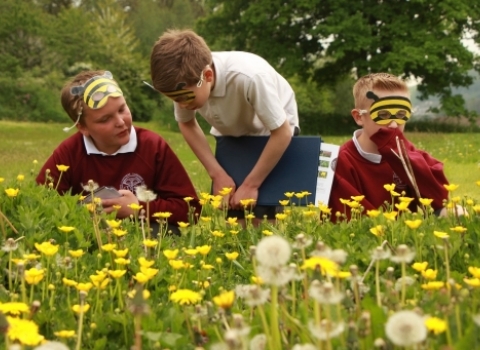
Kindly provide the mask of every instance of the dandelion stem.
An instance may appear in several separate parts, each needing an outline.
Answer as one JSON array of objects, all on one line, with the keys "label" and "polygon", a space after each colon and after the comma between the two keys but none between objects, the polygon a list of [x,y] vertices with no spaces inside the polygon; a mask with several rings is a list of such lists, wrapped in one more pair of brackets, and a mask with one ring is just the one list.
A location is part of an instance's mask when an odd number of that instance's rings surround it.
[{"label": "dandelion stem", "polygon": [[376,289],[376,294],[377,304],[380,308],[382,305],[381,298],[380,283],[379,270],[380,262],[377,258],[376,263],[375,277]]},{"label": "dandelion stem", "polygon": [[452,340],[450,326],[448,318],[448,316],[445,317],[446,327],[446,334],[448,346],[450,348],[452,348]]},{"label": "dandelion stem", "polygon": [[265,334],[266,335],[270,350],[275,350],[275,348],[273,344],[273,340],[271,336],[270,337],[270,332],[266,318],[266,317],[265,313],[261,304],[260,306],[259,304],[258,309],[261,319],[262,323]]},{"label": "dandelion stem", "polygon": [[455,312],[457,331],[457,336],[460,340],[462,336],[462,328],[460,314],[460,309],[458,303],[457,303],[455,307]]},{"label": "dandelion stem", "polygon": [[8,275],[9,291],[12,292],[12,251],[11,249],[9,253],[8,270]]},{"label": "dandelion stem", "polygon": [[403,307],[405,303],[406,293],[406,263],[403,261],[402,260],[401,266],[402,274],[401,293],[401,306]]},{"label": "dandelion stem", "polygon": [[[446,276],[446,281],[448,285],[450,282],[450,274],[449,257],[448,244],[448,240],[446,239],[444,239],[445,254],[445,258]],[[452,296],[451,295],[451,286],[446,286],[448,287],[447,289],[448,297]]]},{"label": "dandelion stem", "polygon": [[278,286],[272,285],[271,288],[271,303],[270,316],[271,314],[270,320],[271,332],[274,344],[276,349],[281,349],[281,342],[279,328],[280,326],[278,320]]},{"label": "dandelion stem", "polygon": [[77,341],[76,345],[75,350],[80,350],[81,346],[82,333],[83,329],[83,323],[84,307],[84,303],[83,298],[81,298],[80,303],[80,311],[78,325],[78,329],[77,333],[78,333],[77,337]]}]

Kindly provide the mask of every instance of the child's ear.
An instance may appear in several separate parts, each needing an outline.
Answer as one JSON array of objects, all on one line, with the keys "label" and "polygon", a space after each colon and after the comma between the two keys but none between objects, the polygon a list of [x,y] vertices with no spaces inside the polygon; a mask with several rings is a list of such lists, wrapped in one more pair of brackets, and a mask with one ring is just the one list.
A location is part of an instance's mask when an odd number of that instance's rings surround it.
[{"label": "child's ear", "polygon": [[206,69],[205,67],[204,76],[207,82],[212,82],[214,79],[214,73],[213,69],[209,66]]},{"label": "child's ear", "polygon": [[353,109],[351,112],[351,114],[357,125],[362,126],[363,126],[363,123],[362,114],[361,114],[359,109]]},{"label": "child's ear", "polygon": [[86,137],[88,137],[89,136],[88,129],[86,126],[81,123],[78,123],[76,126],[76,127],[78,130],[79,131]]}]

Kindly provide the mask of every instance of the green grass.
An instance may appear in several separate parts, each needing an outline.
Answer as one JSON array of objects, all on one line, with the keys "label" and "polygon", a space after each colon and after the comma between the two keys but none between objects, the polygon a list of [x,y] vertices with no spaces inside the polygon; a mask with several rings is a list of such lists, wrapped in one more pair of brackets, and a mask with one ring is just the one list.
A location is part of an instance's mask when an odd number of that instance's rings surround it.
[{"label": "green grass", "polygon": [[[0,176],[7,179],[15,177],[19,174],[25,174],[32,171],[36,173],[41,166],[60,142],[72,134],[63,132],[62,128],[67,125],[58,124],[24,123],[4,121],[0,121]],[[445,163],[445,172],[450,182],[461,185],[455,195],[470,195],[479,190],[475,182],[480,180],[480,137],[475,133],[459,134],[407,133],[407,137],[419,148],[426,150],[433,156]],[[154,123],[136,123],[136,125],[147,128],[160,134],[170,145],[180,159],[190,175],[195,186],[201,191],[208,191],[210,187],[210,181],[205,171],[179,133],[163,129]],[[352,136],[347,136],[322,136],[325,143],[342,144]],[[214,145],[214,137],[209,137],[210,145]],[[35,169],[32,160],[37,160],[38,164]]]}]

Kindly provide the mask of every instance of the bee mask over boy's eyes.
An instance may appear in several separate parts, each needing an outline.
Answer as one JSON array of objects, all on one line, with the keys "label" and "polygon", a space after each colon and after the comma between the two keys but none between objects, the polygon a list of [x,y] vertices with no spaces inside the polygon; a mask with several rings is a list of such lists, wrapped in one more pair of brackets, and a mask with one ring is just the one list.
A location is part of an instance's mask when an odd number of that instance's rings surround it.
[{"label": "bee mask over boy's eyes", "polygon": [[374,100],[369,110],[370,116],[374,122],[380,125],[387,125],[393,121],[400,125],[405,124],[410,119],[412,107],[410,100],[408,98],[401,96],[387,96],[380,98],[371,91],[366,94],[367,98]]}]

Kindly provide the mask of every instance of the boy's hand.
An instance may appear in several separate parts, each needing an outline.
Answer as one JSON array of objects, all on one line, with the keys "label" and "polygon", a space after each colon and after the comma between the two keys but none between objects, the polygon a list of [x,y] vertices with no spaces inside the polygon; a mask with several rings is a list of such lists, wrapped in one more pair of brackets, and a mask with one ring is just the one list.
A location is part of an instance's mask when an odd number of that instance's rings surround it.
[{"label": "boy's hand", "polygon": [[251,208],[255,208],[256,202],[258,198],[258,188],[250,187],[244,184],[242,184],[233,195],[230,200],[230,207],[233,209],[238,210],[242,210],[244,209],[242,205],[240,204],[240,200],[251,199],[255,200],[256,201],[251,204],[250,203]]},{"label": "boy's hand", "polygon": [[216,195],[225,188],[232,188],[232,190],[230,193],[230,197],[232,196],[236,189],[236,187],[235,183],[232,178],[225,173],[213,179],[212,178],[213,184],[213,194]]},{"label": "boy's hand", "polygon": [[119,190],[118,192],[122,194],[122,197],[111,199],[102,199],[102,206],[106,213],[110,213],[115,210],[112,206],[117,205],[122,206],[117,212],[117,218],[123,218],[128,217],[133,214],[134,214],[134,210],[127,206],[133,203],[138,204],[139,202],[135,194],[128,190]]}]

